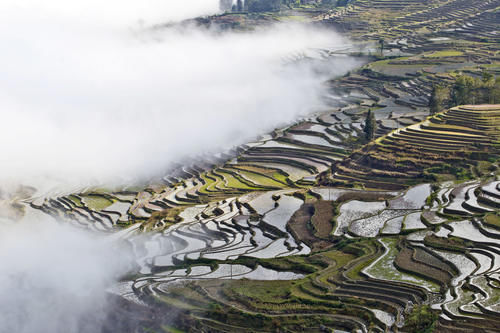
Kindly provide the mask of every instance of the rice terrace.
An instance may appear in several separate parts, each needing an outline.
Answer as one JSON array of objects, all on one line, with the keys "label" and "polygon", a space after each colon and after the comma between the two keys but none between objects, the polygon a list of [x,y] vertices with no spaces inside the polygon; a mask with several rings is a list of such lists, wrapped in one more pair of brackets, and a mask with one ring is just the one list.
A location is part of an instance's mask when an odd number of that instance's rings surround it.
[{"label": "rice terrace", "polygon": [[[1,165],[0,194],[0,280],[0,332],[483,332],[500,332],[500,0],[217,0],[202,10],[202,1],[152,1],[149,12],[172,14],[122,29],[135,38],[127,43],[121,33],[120,2],[98,14],[80,8],[73,18],[69,5],[53,0],[39,7],[33,0],[27,11],[6,3],[0,37],[6,44],[19,39],[1,62],[13,64],[0,81],[0,108],[6,110],[0,136]],[[33,20],[33,44],[28,47],[7,25]],[[150,14],[131,0],[126,6],[134,22]],[[51,34],[64,36],[53,46]],[[57,19],[56,29],[46,22]],[[28,16],[17,21],[14,13]]]}]

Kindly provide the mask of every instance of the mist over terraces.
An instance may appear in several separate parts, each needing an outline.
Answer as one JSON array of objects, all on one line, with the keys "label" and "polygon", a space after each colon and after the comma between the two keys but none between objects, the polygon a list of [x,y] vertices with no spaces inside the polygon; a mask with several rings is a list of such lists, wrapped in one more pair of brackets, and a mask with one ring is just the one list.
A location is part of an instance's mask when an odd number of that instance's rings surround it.
[{"label": "mist over terraces", "polygon": [[[134,4],[118,4],[85,22],[84,8],[100,9],[92,1],[79,9],[50,1],[39,9],[60,26],[56,29],[32,18],[42,33],[4,52],[16,69],[0,80],[4,106],[12,125],[0,127],[5,163],[0,185],[0,256],[5,264],[0,266],[0,320],[11,331],[34,332],[33,327],[59,332],[364,332],[497,332],[500,321],[500,0],[337,0],[290,1],[286,0],[191,0],[178,5],[151,2],[152,12]],[[1,5],[0,38],[10,40],[12,22],[28,24],[18,16],[18,5]],[[146,18],[137,28],[110,20],[119,10]],[[21,70],[27,48],[40,58],[27,73]],[[44,41],[62,55],[56,63],[48,48],[37,49]],[[66,40],[60,27],[66,27],[72,37]],[[54,311],[38,311],[48,303]],[[46,79],[47,67],[54,81]]]}]

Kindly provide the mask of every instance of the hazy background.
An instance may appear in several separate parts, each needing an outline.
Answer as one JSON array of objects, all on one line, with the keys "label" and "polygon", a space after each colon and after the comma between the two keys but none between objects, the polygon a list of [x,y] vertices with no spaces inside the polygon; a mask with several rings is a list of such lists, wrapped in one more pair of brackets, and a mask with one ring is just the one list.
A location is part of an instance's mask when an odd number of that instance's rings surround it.
[{"label": "hazy background", "polygon": [[108,311],[105,290],[113,281],[129,269],[128,263],[132,262],[132,257],[115,243],[110,243],[103,237],[56,223],[48,218],[10,223],[3,221],[0,226],[0,332],[33,333],[74,333],[79,332],[98,333]]},{"label": "hazy background", "polygon": [[[333,33],[298,26],[282,25],[245,33],[219,33],[193,28],[180,30],[173,28],[152,32],[150,25],[218,12],[218,0],[133,0],[119,1],[77,0],[73,1],[53,0],[3,0],[0,4],[0,40],[3,46],[0,55],[0,107],[2,119],[0,123],[0,180],[20,181],[34,185],[45,180],[72,184],[110,182],[161,173],[167,164],[182,157],[241,143],[250,138],[292,120],[316,104],[321,82],[308,66],[284,66],[286,59],[316,47],[338,46],[346,42]],[[347,58],[328,68],[335,74],[347,72],[356,63]]]},{"label": "hazy background", "polygon": [[[19,183],[38,186],[77,186],[81,184],[113,183],[162,173],[168,164],[186,156],[232,146],[294,119],[319,103],[323,77],[316,74],[315,67],[303,63],[299,66],[290,65],[290,59],[313,48],[339,46],[347,42],[333,33],[297,26],[281,25],[244,33],[221,33],[194,28],[151,30],[154,25],[218,12],[218,0],[1,0],[0,5],[0,147],[0,189]],[[101,317],[105,314],[104,290],[124,269],[115,250],[116,245],[103,241],[101,237],[60,225],[46,218],[30,217],[21,222],[0,220],[0,332],[97,332]],[[346,58],[327,65],[328,75],[341,74],[356,66],[355,61]],[[90,326],[81,327],[83,321]]]}]

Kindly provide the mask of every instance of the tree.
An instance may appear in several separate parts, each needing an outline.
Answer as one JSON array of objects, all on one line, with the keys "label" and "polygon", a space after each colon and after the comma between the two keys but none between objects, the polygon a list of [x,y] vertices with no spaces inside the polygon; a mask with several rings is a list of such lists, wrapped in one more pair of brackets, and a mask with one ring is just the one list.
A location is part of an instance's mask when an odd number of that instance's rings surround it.
[{"label": "tree", "polygon": [[385,44],[385,40],[381,38],[382,39],[379,39],[380,55],[383,56],[383,53]]},{"label": "tree", "polygon": [[432,89],[431,95],[429,101],[430,114],[432,115],[440,111],[440,101],[438,100],[437,93],[437,87],[435,84]]},{"label": "tree", "polygon": [[364,130],[365,136],[365,138],[369,141],[373,139],[375,134],[377,124],[375,118],[374,114],[371,109],[369,109],[365,122]]},{"label": "tree", "polygon": [[497,79],[496,77],[495,83],[491,91],[491,101],[493,104],[497,104],[500,103],[500,77],[498,77]]},{"label": "tree", "polygon": [[[435,97],[439,100],[439,98],[449,99],[449,105],[450,107],[467,104],[480,104],[489,103],[491,104],[500,103],[500,78],[496,78],[490,73],[483,71],[482,76],[476,79],[466,75],[461,75],[456,78],[455,83],[451,86],[451,90],[444,86],[442,91],[439,89],[434,92]],[[431,95],[430,105],[432,113],[432,105],[434,96]]]},{"label": "tree", "polygon": [[447,98],[449,94],[448,89],[445,87],[438,85],[434,85],[432,89],[431,95],[429,101],[430,114],[432,115],[436,113],[441,111],[444,107],[445,103],[444,103]]},{"label": "tree", "polygon": [[495,78],[494,77],[493,74],[490,73],[484,70],[483,69],[482,75],[482,79],[483,83],[486,83],[491,80]]},{"label": "tree", "polygon": [[499,87],[496,86],[496,81],[494,75],[486,71],[482,71],[482,80],[481,84],[483,89],[482,90],[481,102],[493,104],[495,101],[495,89]]},{"label": "tree", "polygon": [[476,86],[475,81],[471,76],[462,75],[457,78],[454,86],[452,92],[452,97],[451,95],[453,105],[461,105],[475,103],[475,88]]}]

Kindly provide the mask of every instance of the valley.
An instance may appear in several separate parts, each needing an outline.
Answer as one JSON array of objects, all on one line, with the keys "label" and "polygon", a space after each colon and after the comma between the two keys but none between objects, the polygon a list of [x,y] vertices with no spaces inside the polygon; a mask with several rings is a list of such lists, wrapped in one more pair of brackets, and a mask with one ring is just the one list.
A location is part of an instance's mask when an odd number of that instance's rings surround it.
[{"label": "valley", "polygon": [[[500,149],[500,0],[473,1],[451,0],[355,0],[334,6],[326,1],[305,1],[300,5],[282,1],[279,11],[233,11],[184,22],[223,31],[245,31],[290,21],[340,33],[352,42],[347,47],[316,50],[315,57],[294,54],[288,61],[293,64],[331,61],[337,57],[354,57],[360,65],[345,74],[325,79],[321,106],[274,130],[257,136],[254,140],[211,155],[197,156],[177,163],[165,173],[144,183],[107,188],[95,186],[39,194],[28,185],[0,197],[0,217],[19,221],[28,214],[42,214],[63,223],[121,240],[134,259],[129,271],[108,289],[115,311],[105,319],[103,332],[114,332],[184,332],[497,332],[500,321]],[[189,133],[185,135],[211,136],[210,127],[203,133]]]}]

